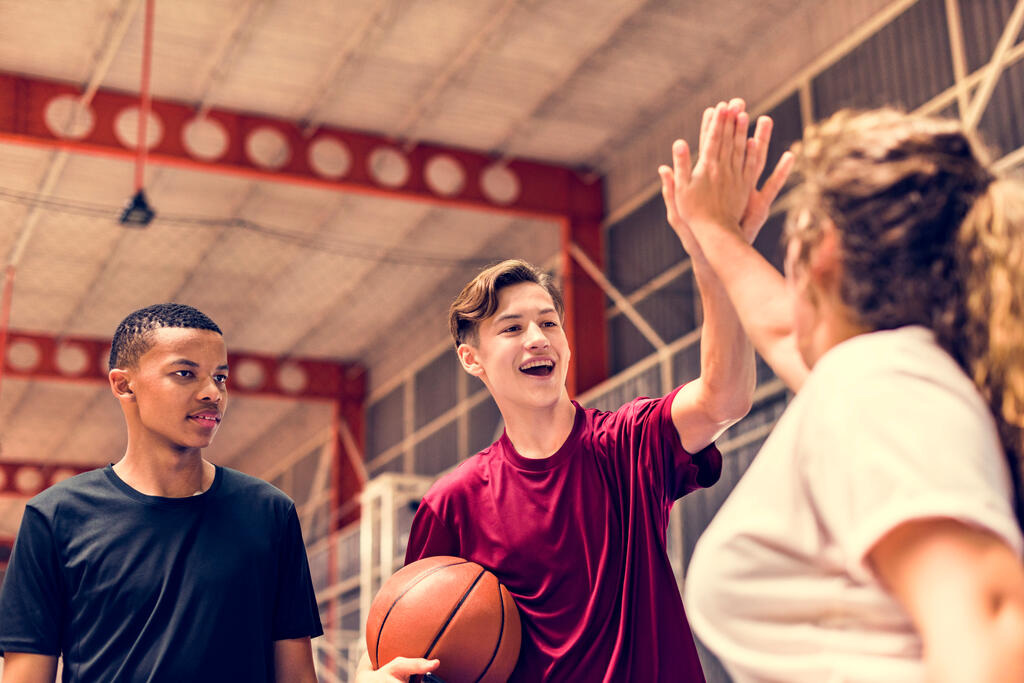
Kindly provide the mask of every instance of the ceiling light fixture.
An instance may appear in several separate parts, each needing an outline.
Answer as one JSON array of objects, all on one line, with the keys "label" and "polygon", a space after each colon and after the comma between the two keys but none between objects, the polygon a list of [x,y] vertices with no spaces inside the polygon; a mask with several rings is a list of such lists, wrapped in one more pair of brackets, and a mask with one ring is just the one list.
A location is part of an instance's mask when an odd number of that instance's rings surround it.
[{"label": "ceiling light fixture", "polygon": [[144,193],[145,166],[148,148],[147,125],[151,110],[150,83],[154,14],[154,0],[146,0],[140,91],[140,102],[136,142],[135,193],[121,214],[120,223],[126,226],[144,228],[154,219],[156,212],[149,204]]},{"label": "ceiling light fixture", "polygon": [[120,223],[125,226],[143,228],[149,225],[155,217],[156,213],[154,209],[150,206],[143,190],[139,189],[122,211],[120,218]]}]

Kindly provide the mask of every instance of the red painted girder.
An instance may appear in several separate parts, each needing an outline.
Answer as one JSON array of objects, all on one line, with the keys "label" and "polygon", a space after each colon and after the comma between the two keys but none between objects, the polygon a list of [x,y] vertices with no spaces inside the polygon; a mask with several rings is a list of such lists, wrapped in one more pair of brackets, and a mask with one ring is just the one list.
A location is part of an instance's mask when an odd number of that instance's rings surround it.
[{"label": "red painted girder", "polygon": [[31,497],[61,480],[97,468],[96,464],[52,463],[46,463],[15,461],[0,461],[0,496]]},{"label": "red painted girder", "polygon": [[[509,160],[505,166],[517,176],[520,187],[518,198],[503,204],[489,199],[481,187],[481,173],[499,161],[490,155],[453,147],[417,143],[407,154],[400,142],[379,136],[322,125],[309,139],[299,124],[285,120],[213,108],[206,115],[222,127],[228,142],[222,155],[213,161],[190,154],[184,140],[185,127],[197,116],[193,105],[153,97],[152,112],[162,122],[163,136],[148,152],[149,163],[237,174],[266,180],[308,184],[321,187],[431,202],[450,206],[550,218],[570,215],[573,210],[571,182],[579,176],[575,170],[566,167],[529,161]],[[136,150],[123,145],[115,133],[115,121],[122,111],[138,108],[138,95],[102,89],[97,92],[90,106],[95,118],[90,132],[77,140],[55,134],[45,122],[46,106],[57,96],[79,97],[81,89],[71,84],[0,72],[0,139],[132,159]],[[261,128],[270,128],[285,138],[292,152],[285,164],[273,169],[257,165],[248,156],[245,145],[249,135]],[[340,178],[329,178],[317,172],[309,159],[310,145],[322,138],[330,138],[343,144],[352,155],[348,171]],[[370,153],[379,147],[399,151],[411,168],[406,181],[396,188],[374,181],[369,168]],[[465,180],[462,189],[446,196],[430,189],[424,171],[427,162],[439,155],[446,155],[463,167]]]},{"label": "red painted girder", "polygon": [[[363,403],[366,392],[366,370],[359,364],[307,358],[284,358],[241,352],[230,352],[228,356],[230,369],[229,390],[237,395],[271,396],[305,400],[322,400]],[[4,360],[4,378],[60,380],[99,383],[107,383],[107,363],[110,347],[109,340],[79,337],[67,337],[11,331],[8,338],[7,356]],[[62,366],[58,360],[59,353],[72,360]],[[258,381],[246,382],[247,377],[255,377]],[[288,377],[296,378],[293,385],[288,382]],[[297,381],[304,376],[305,382]]]}]

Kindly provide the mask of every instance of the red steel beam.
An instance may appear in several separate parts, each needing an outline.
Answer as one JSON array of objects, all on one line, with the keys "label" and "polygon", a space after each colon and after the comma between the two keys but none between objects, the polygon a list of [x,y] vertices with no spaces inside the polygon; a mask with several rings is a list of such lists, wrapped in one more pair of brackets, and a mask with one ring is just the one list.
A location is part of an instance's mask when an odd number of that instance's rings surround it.
[{"label": "red steel beam", "polygon": [[[189,104],[154,98],[151,112],[160,122],[163,134],[147,155],[150,163],[247,176],[268,181],[295,183],[339,190],[553,220],[562,225],[564,280],[569,334],[576,357],[575,369],[570,374],[570,390],[577,394],[606,378],[604,300],[597,285],[571,262],[564,250],[567,240],[575,241],[599,266],[603,261],[600,224],[604,214],[602,183],[584,181],[578,172],[566,167],[520,160],[504,162],[480,152],[420,143],[409,152],[388,138],[332,127],[322,127],[309,139],[298,123],[221,109],[209,109],[206,120],[219,126],[225,138],[222,153],[214,158],[199,157],[186,141],[187,127],[196,120],[196,110]],[[81,94],[78,87],[70,84],[0,72],[0,140],[132,159],[136,151],[122,142],[115,131],[117,118],[126,111],[138,111],[137,96],[104,89],[97,91],[90,105],[93,125],[78,138],[64,136],[47,123],[47,110],[56,99],[75,100]],[[287,145],[287,159],[279,166],[271,169],[254,161],[247,150],[251,136],[268,129]],[[393,186],[376,179],[371,170],[375,152],[387,150],[406,165],[407,175]],[[344,172],[328,175],[312,161],[317,144],[329,144],[347,151],[349,162]],[[436,163],[462,176],[462,183],[445,189],[430,181],[430,168]],[[488,176],[506,179],[503,191],[489,191]]]},{"label": "red steel beam", "polygon": [[597,265],[603,268],[604,257],[602,235],[602,222],[604,211],[602,182],[596,181],[589,184],[577,179],[571,186],[572,211],[561,223],[561,255],[563,286],[566,308],[566,331],[573,355],[566,383],[571,396],[582,393],[608,377],[608,360],[606,342],[605,293],[575,261],[569,251],[569,245],[576,244]]},{"label": "red steel beam", "polygon": [[[232,394],[280,397],[295,399],[331,401],[362,401],[366,395],[365,372],[359,364],[307,358],[280,358],[267,355],[241,352],[229,352],[228,357],[232,373],[229,385]],[[57,380],[98,383],[107,383],[107,367],[110,345],[109,340],[80,337],[58,337],[51,335],[9,331],[3,374],[4,378]]]},{"label": "red steel beam", "polygon": [[[197,155],[186,140],[186,127],[196,120],[197,112],[192,105],[153,97],[152,113],[159,121],[163,132],[158,142],[149,149],[147,160],[152,163],[243,175],[271,181],[300,183],[326,188],[431,202],[461,208],[471,208],[557,219],[570,213],[570,185],[577,172],[565,167],[528,161],[501,162],[492,156],[453,147],[419,144],[407,153],[396,140],[328,126],[321,127],[309,138],[298,124],[284,120],[221,109],[210,109],[205,119],[220,128],[226,140],[222,153],[211,159]],[[81,89],[71,84],[0,72],[0,140],[61,148],[76,152],[109,155],[130,160],[136,155],[135,147],[123,144],[114,129],[118,116],[127,111],[138,112],[138,96],[105,89],[98,90],[89,107],[94,122],[85,135],[75,138],[64,136],[47,124],[46,110],[57,98],[76,99]],[[287,160],[272,169],[251,159],[247,146],[253,133],[269,129],[287,144]],[[350,163],[342,174],[319,172],[311,156],[314,145],[323,141],[340,145],[348,152]],[[371,170],[372,154],[378,150],[390,150],[407,164],[407,176],[390,185],[376,179]],[[462,186],[443,190],[433,189],[426,168],[433,160],[446,157],[445,170],[462,169]],[[483,174],[498,167],[510,170],[518,184],[518,193],[488,195]]]},{"label": "red steel beam", "polygon": [[[232,394],[332,402],[336,407],[337,419],[345,419],[361,454],[364,445],[363,407],[367,393],[366,370],[361,364],[304,358],[280,358],[262,354],[229,351],[228,358],[232,372],[229,387]],[[106,339],[58,336],[9,330],[2,376],[6,378],[70,381],[103,384],[108,382],[108,361],[111,343]],[[96,467],[47,463],[37,463],[0,461],[0,495],[33,495],[63,478]],[[361,491],[362,476],[353,469],[350,454],[339,450],[335,470],[335,483],[338,499],[335,508]],[[333,521],[337,528],[359,517],[357,511],[343,519]],[[346,448],[339,439],[338,449]],[[18,474],[27,467],[27,473]]]},{"label": "red steel beam", "polygon": [[0,465],[0,496],[31,497],[58,482],[86,471],[97,469],[95,464],[88,465],[71,463],[47,463],[16,461],[2,461]]}]

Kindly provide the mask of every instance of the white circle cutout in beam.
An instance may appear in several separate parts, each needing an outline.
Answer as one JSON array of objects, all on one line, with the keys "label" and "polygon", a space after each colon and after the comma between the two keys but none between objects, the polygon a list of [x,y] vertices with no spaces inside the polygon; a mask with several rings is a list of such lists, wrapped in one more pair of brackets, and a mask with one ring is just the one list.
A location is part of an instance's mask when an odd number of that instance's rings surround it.
[{"label": "white circle cutout in beam", "polygon": [[262,126],[251,132],[245,143],[246,154],[253,163],[265,169],[272,170],[280,169],[290,161],[292,152],[286,136],[276,129],[268,126]]},{"label": "white circle cutout in beam", "polygon": [[351,152],[345,144],[335,138],[327,136],[320,136],[309,147],[308,156],[309,164],[318,175],[331,179],[340,178],[347,174],[351,167],[352,160]]},{"label": "white circle cutout in beam", "polygon": [[91,107],[83,106],[77,97],[70,95],[60,95],[49,101],[44,110],[44,121],[50,132],[59,137],[78,140],[88,136],[92,131],[95,124],[95,117]]},{"label": "white circle cutout in beam", "polygon": [[57,468],[51,476],[51,484],[55,484],[75,476],[77,473],[74,469],[66,468]]},{"label": "white circle cutout in beam", "polygon": [[[120,112],[115,119],[114,128],[115,134],[121,144],[127,148],[132,149],[137,149],[138,128],[140,112],[139,107],[128,107]],[[163,136],[163,124],[159,117],[151,111],[148,116],[146,130],[146,149],[151,149],[159,144]]]},{"label": "white circle cutout in beam", "polygon": [[482,192],[491,201],[498,204],[511,204],[519,198],[521,190],[520,182],[518,176],[504,164],[493,164],[484,170],[480,178]]},{"label": "white circle cutout in beam", "polygon": [[214,119],[207,117],[196,117],[191,120],[183,127],[182,136],[182,141],[189,154],[199,159],[207,161],[214,161],[222,157],[228,148],[229,136],[223,125]]},{"label": "white circle cutout in beam", "polygon": [[7,358],[12,367],[22,371],[28,371],[37,367],[41,359],[41,352],[37,344],[24,340],[19,340],[10,344],[7,351]]},{"label": "white circle cutout in beam", "polygon": [[425,167],[425,180],[430,189],[437,194],[444,196],[452,196],[461,192],[465,186],[466,174],[462,164],[450,155],[440,154],[430,158]]},{"label": "white circle cutout in beam", "polygon": [[106,375],[109,371],[109,359],[112,348],[110,346],[106,346],[104,351],[98,358],[98,368],[102,375]]},{"label": "white circle cutout in beam", "polygon": [[30,466],[22,466],[17,469],[14,478],[14,484],[16,489],[23,494],[33,494],[41,490],[45,482],[42,474],[36,467]]},{"label": "white circle cutout in beam", "polygon": [[404,185],[410,176],[410,164],[404,155],[396,149],[388,147],[380,147],[372,151],[368,159],[368,169],[371,176],[376,182],[382,185],[395,188]]},{"label": "white circle cutout in beam", "polygon": [[78,376],[83,374],[87,370],[89,363],[89,355],[81,345],[73,343],[63,343],[58,346],[55,357],[57,369],[63,374],[69,376]]},{"label": "white circle cutout in beam", "polygon": [[308,380],[306,370],[296,363],[290,362],[286,362],[279,367],[276,377],[278,386],[287,393],[292,394],[297,394],[306,388]]},{"label": "white circle cutout in beam", "polygon": [[259,362],[252,360],[242,360],[232,367],[231,381],[241,388],[255,390],[263,386],[266,380],[266,374],[264,368]]}]

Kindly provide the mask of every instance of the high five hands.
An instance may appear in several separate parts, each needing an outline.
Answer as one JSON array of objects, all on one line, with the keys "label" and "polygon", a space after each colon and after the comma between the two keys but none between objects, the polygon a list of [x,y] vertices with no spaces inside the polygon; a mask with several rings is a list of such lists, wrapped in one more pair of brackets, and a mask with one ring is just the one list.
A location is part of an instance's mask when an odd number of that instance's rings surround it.
[{"label": "high five hands", "polygon": [[692,165],[690,149],[684,140],[676,140],[672,147],[673,168],[664,165],[658,168],[668,220],[692,258],[699,258],[702,254],[697,236],[716,226],[741,233],[748,243],[752,243],[769,215],[770,206],[783,187],[793,165],[794,158],[791,152],[785,152],[761,189],[757,189],[756,184],[765,166],[773,123],[768,116],[758,118],[753,137],[746,138],[749,120],[743,100],[737,98],[705,110],[702,119],[699,141],[699,155],[696,165]]}]

